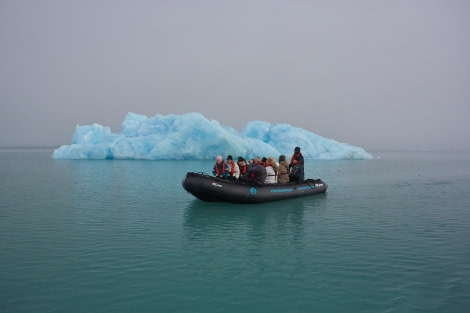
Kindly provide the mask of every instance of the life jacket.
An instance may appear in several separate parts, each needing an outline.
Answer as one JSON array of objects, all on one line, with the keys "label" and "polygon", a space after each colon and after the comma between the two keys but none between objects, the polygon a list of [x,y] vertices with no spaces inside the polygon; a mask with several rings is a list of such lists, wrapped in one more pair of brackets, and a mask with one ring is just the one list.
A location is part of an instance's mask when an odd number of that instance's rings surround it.
[{"label": "life jacket", "polygon": [[247,170],[247,166],[246,164],[240,167],[239,165],[240,168],[240,171],[242,175],[246,174]]},{"label": "life jacket", "polygon": [[231,167],[229,173],[231,175],[235,174],[234,173],[235,164],[232,160]]},{"label": "life jacket", "polygon": [[299,157],[301,156],[301,152],[297,153],[296,153],[292,155],[290,162],[290,164],[293,164],[293,161],[294,159],[298,161],[298,163],[302,164],[302,165],[304,164],[299,162]]},{"label": "life jacket", "polygon": [[[256,172],[252,171],[250,177],[251,175],[251,177],[253,180],[256,176]],[[256,166],[256,163],[253,163],[252,165],[253,167]]]},{"label": "life jacket", "polygon": [[221,163],[222,168],[222,172],[220,174],[219,164],[216,163],[214,167],[215,167],[216,174],[219,175],[223,175],[225,172],[225,163],[223,160]]}]

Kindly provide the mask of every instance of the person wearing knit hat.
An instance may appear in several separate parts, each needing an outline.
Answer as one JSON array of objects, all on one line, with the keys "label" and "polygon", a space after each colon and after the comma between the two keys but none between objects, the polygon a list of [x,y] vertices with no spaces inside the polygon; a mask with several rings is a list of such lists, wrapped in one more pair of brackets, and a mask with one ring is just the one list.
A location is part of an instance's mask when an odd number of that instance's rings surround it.
[{"label": "person wearing knit hat", "polygon": [[214,165],[213,170],[212,172],[214,176],[222,178],[226,178],[228,173],[228,167],[226,163],[223,160],[222,156],[217,156],[216,158],[216,162]]},{"label": "person wearing knit hat", "polygon": [[238,179],[240,175],[240,171],[239,167],[237,163],[233,161],[233,159],[231,155],[228,155],[227,158],[227,162],[226,162],[228,170],[227,177],[233,179]]},{"label": "person wearing knit hat", "polygon": [[294,153],[291,158],[289,166],[290,170],[290,176],[289,174],[290,181],[299,182],[305,181],[304,180],[304,158],[301,152],[300,151],[300,147],[295,147],[294,152]]}]

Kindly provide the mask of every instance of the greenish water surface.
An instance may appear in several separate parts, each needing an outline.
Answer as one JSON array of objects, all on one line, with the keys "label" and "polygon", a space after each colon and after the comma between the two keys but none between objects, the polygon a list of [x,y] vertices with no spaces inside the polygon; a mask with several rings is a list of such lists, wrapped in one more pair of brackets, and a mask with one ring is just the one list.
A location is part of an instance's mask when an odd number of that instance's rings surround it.
[{"label": "greenish water surface", "polygon": [[256,205],[241,205],[201,202],[183,190],[181,180],[187,171],[210,172],[212,161],[54,160],[49,150],[11,150],[0,150],[0,312],[467,312],[470,305],[470,153],[393,152],[375,153],[375,160],[353,161],[329,161],[307,160],[306,177],[323,179],[329,186],[327,194]]}]

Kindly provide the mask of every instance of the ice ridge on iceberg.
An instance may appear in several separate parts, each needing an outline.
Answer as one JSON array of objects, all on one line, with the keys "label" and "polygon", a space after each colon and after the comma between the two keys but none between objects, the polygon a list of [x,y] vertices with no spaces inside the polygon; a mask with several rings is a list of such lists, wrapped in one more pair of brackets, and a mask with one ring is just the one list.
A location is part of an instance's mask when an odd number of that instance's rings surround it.
[{"label": "ice ridge on iceberg", "polygon": [[221,125],[217,120],[209,120],[199,113],[193,113],[179,115],[171,114],[164,116],[158,114],[150,118],[144,115],[128,113],[121,125],[121,133],[112,133],[110,128],[97,124],[81,126],[77,125],[73,135],[71,145],[64,145],[54,150],[52,157],[56,159],[144,159],[153,160],[176,159],[213,159],[218,155],[226,156],[230,154],[235,157],[242,156],[246,158],[251,158],[257,155],[262,156],[273,156],[276,160],[279,155],[284,154],[289,157],[292,153],[295,146],[301,146],[304,158],[325,159],[371,159],[372,155],[361,148],[322,137],[303,129],[294,127],[288,124],[272,124],[261,121],[249,122],[240,133],[232,127]]}]

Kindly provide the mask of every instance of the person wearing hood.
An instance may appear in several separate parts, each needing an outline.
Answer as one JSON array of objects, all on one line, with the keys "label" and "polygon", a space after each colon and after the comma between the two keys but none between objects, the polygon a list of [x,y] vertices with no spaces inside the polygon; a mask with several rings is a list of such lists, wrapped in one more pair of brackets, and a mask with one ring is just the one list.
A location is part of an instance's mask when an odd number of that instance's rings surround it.
[{"label": "person wearing hood", "polygon": [[278,176],[277,182],[280,183],[285,183],[289,182],[289,164],[286,160],[286,156],[284,155],[280,155],[279,157]]},{"label": "person wearing hood", "polygon": [[227,164],[223,161],[222,156],[217,156],[216,161],[216,162],[214,165],[213,170],[212,172],[214,176],[222,178],[227,178],[228,172],[228,168]]},{"label": "person wearing hood", "polygon": [[247,172],[247,166],[246,161],[243,157],[239,156],[238,159],[237,165],[239,166],[240,174],[240,176],[244,176]]},{"label": "person wearing hood", "polygon": [[302,182],[304,179],[304,158],[301,152],[300,151],[300,147],[295,147],[294,152],[294,153],[291,158],[289,166],[290,170],[290,181],[297,182]]}]

